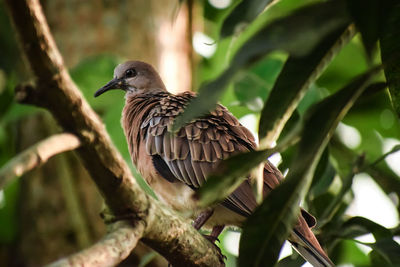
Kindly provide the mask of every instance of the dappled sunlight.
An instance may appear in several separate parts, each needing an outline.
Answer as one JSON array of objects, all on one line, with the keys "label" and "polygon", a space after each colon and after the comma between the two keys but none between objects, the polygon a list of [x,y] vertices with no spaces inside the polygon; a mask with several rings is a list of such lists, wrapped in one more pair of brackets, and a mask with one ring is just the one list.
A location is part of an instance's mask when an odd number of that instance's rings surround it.
[{"label": "dappled sunlight", "polygon": [[337,132],[341,141],[347,146],[350,148],[356,148],[361,144],[362,138],[360,132],[354,127],[347,125],[343,123],[339,123],[338,127],[337,128]]},{"label": "dappled sunlight", "polygon": [[217,43],[212,38],[201,32],[195,32],[193,36],[193,47],[196,53],[206,58],[209,58],[214,55],[215,52],[217,48]]},{"label": "dappled sunlight", "polygon": [[352,188],[355,196],[353,201],[346,212],[346,214],[353,216],[361,216],[369,219],[388,228],[397,227],[399,220],[399,216],[393,203],[382,190],[373,180],[369,175],[363,174],[357,174],[354,178]]},{"label": "dappled sunlight", "polygon": [[223,240],[222,239],[222,244],[225,249],[231,254],[237,257],[239,254],[239,245],[241,233],[240,232],[232,231],[227,231]]},{"label": "dappled sunlight", "polygon": [[[385,161],[395,173],[399,176],[400,176],[400,151],[398,151],[396,152],[391,154],[385,158]],[[392,150],[394,146],[399,145],[400,145],[400,141],[396,139],[391,138],[387,138],[383,140],[383,152],[386,153]]]},{"label": "dappled sunlight", "polygon": [[232,0],[208,0],[209,4],[218,9],[222,9],[226,8],[231,4]]}]

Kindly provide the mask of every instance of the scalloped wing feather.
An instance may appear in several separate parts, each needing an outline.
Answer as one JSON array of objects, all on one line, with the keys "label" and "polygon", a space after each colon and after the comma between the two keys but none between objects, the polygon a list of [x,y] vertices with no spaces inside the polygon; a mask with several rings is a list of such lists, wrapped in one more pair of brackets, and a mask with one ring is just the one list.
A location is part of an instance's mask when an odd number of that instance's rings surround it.
[{"label": "scalloped wing feather", "polygon": [[[237,153],[248,151],[256,148],[256,144],[252,135],[225,107],[219,105],[209,115],[187,124],[175,135],[171,134],[168,130],[177,114],[181,113],[189,100],[193,97],[193,93],[188,92],[178,95],[166,95],[160,100],[160,104],[152,110],[144,120],[140,128],[144,131],[146,146],[146,150],[149,155],[158,155],[163,160],[177,180],[181,181],[194,189],[199,188],[204,182],[207,176],[212,173],[221,161]],[[246,182],[237,188],[223,203],[229,208],[241,214],[249,215],[256,205],[255,199],[250,185]],[[274,176],[280,173],[268,164],[267,173],[270,169],[272,181],[267,182],[268,188],[280,182]]]}]

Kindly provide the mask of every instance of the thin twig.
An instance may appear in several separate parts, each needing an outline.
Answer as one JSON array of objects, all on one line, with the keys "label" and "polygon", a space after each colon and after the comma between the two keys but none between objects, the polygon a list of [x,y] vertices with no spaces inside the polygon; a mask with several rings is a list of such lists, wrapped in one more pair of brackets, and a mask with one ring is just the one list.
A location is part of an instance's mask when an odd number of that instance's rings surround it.
[{"label": "thin twig", "polygon": [[321,227],[326,223],[330,221],[335,212],[338,207],[338,205],[345,195],[351,188],[353,181],[354,176],[359,173],[366,172],[369,168],[373,167],[386,158],[387,156],[400,150],[400,145],[396,145],[388,152],[384,154],[377,159],[373,163],[369,163],[365,161],[365,154],[359,155],[357,157],[349,174],[344,177],[342,182],[342,186],[339,192],[324,211],[325,212],[321,215],[321,219],[320,223]]},{"label": "thin twig", "polygon": [[81,143],[79,139],[75,135],[68,133],[63,133],[52,136],[42,141],[22,152],[12,159],[7,163],[0,169],[0,188],[5,187],[13,178],[18,177],[31,170],[40,166],[46,162],[50,158],[56,155],[64,152],[73,150],[80,147]]},{"label": "thin twig", "polygon": [[[358,173],[364,172],[371,176],[374,180],[385,192],[387,194],[395,192],[397,196],[400,196],[400,183],[397,175],[390,169],[376,163],[380,162],[384,158],[381,156],[371,164],[366,160],[359,168]],[[331,147],[336,150],[340,159],[348,164],[352,164],[352,162],[355,162],[359,155],[349,148],[342,143],[339,139],[334,137],[331,141]],[[394,152],[396,148],[394,148],[389,152]],[[388,155],[392,153],[386,153],[385,157]],[[399,212],[400,211],[400,207],[397,207]]]},{"label": "thin twig", "polygon": [[373,162],[368,165],[370,166],[366,166],[362,169],[364,170],[365,168],[372,167],[376,165],[381,161],[383,160],[388,156],[394,153],[399,151],[400,149],[400,145],[397,145],[395,146],[389,151],[381,156]]}]

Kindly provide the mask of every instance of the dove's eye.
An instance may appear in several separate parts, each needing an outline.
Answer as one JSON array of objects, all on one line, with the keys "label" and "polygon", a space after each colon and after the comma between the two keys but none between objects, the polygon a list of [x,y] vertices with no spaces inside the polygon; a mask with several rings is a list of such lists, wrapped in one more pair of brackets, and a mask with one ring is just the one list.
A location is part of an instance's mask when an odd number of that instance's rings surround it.
[{"label": "dove's eye", "polygon": [[129,69],[125,71],[125,77],[128,78],[134,77],[138,74],[137,73],[135,69]]}]

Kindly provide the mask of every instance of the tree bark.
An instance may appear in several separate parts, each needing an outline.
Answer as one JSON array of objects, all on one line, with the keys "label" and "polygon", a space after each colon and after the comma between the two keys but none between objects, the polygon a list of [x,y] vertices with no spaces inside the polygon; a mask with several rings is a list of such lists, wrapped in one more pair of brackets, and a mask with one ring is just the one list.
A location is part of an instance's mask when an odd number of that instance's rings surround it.
[{"label": "tree bark", "polygon": [[219,257],[219,253],[215,247],[206,240],[192,227],[177,215],[144,193],[130,173],[129,169],[120,155],[113,146],[104,126],[85,100],[70,78],[52,38],[38,0],[6,0],[9,11],[17,32],[21,48],[25,55],[33,73],[36,86],[30,86],[18,87],[19,102],[32,104],[49,109],[63,129],[77,135],[83,145],[77,152],[112,212],[117,216],[124,216],[131,215],[133,224],[144,223],[145,227],[143,241],[166,257],[173,264],[177,266],[219,266],[223,265]]}]

